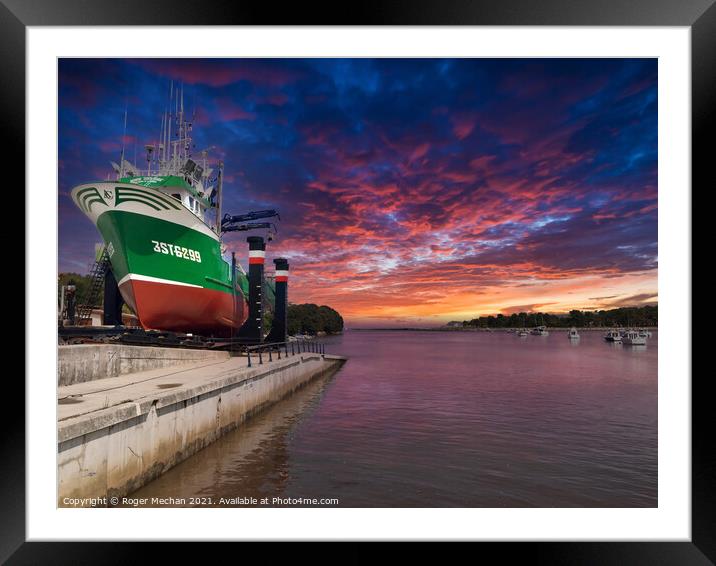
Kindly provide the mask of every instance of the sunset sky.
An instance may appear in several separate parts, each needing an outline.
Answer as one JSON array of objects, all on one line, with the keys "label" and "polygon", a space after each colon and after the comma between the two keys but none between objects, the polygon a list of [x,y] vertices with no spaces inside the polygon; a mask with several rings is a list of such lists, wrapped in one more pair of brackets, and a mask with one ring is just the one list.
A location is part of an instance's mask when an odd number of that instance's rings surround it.
[{"label": "sunset sky", "polygon": [[[185,106],[196,111],[194,134],[197,149],[213,145],[225,163],[224,211],[236,213],[275,206],[281,213],[278,237],[267,247],[267,259],[284,255],[291,261],[290,301],[326,304],[338,309],[349,326],[426,326],[488,314],[536,310],[554,313],[657,302],[657,59],[311,59],[151,60],[62,59],[59,64],[59,270],[85,273],[101,236],[68,197],[71,187],[108,176],[111,161],[119,161],[125,104],[128,108],[126,158],[145,166],[143,145],[157,140],[171,80],[184,83]],[[246,263],[245,233],[226,236],[227,245]]]}]

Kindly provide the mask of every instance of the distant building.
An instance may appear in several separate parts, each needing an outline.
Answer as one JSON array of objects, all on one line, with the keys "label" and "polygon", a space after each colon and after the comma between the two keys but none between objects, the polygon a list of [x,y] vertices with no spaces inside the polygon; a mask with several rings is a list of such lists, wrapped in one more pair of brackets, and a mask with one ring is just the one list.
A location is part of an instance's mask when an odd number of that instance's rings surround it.
[{"label": "distant building", "polygon": [[450,321],[452,322],[448,322],[446,326],[449,327],[462,327],[463,325],[462,321]]}]

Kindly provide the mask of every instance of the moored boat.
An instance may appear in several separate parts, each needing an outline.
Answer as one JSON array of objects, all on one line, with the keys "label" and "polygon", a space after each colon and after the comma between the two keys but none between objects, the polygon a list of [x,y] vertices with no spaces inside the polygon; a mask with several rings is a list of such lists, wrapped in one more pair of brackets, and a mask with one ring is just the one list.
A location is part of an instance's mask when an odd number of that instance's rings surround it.
[{"label": "moored boat", "polygon": [[547,331],[546,326],[538,326],[531,330],[531,334],[533,335],[542,336],[548,336],[549,332]]},{"label": "moored boat", "polygon": [[[192,124],[184,115],[183,92],[170,94],[170,107],[176,107],[176,113],[165,113],[162,119],[160,141],[146,146],[148,169],[142,170],[125,160],[123,149],[119,164],[112,163],[117,179],[82,184],[71,190],[71,197],[80,210],[94,223],[104,240],[106,253],[122,297],[135,314],[143,328],[223,336],[230,336],[243,324],[248,315],[246,274],[234,260],[222,257],[222,233],[228,229],[221,213],[223,163],[210,159],[208,149],[193,155]],[[265,251],[251,251],[249,262],[264,262]],[[253,229],[248,222],[235,230]]]},{"label": "moored boat", "polygon": [[646,337],[636,330],[632,330],[630,329],[623,333],[621,339],[622,343],[626,345],[634,345],[638,346],[642,345],[646,345]]},{"label": "moored boat", "polygon": [[622,339],[622,335],[618,330],[614,329],[610,329],[604,336],[604,340],[608,342],[616,342],[621,343]]}]

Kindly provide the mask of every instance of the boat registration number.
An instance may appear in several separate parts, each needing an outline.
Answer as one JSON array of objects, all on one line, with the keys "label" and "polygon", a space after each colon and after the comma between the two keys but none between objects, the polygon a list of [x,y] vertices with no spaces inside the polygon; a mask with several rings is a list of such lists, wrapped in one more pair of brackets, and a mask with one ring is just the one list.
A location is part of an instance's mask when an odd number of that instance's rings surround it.
[{"label": "boat registration number", "polygon": [[166,255],[173,255],[176,257],[201,263],[201,256],[199,251],[190,249],[188,248],[154,240],[151,240],[154,245],[153,250],[158,253]]}]

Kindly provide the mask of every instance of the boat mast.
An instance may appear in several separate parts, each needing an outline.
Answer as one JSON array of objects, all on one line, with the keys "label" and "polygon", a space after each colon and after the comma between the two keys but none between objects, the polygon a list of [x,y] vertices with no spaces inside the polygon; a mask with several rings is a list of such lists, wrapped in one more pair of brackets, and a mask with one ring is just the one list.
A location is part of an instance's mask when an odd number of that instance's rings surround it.
[{"label": "boat mast", "polygon": [[[173,161],[172,166],[176,168],[176,164],[178,155],[178,142],[173,142],[173,151],[172,155],[173,157]],[[174,117],[175,122],[178,117],[178,88],[174,95],[175,108]],[[177,125],[178,127],[178,122]]]},{"label": "boat mast", "polygon": [[123,133],[122,138],[122,144],[121,153],[120,157],[119,178],[123,178],[124,167],[125,157],[125,143],[127,123],[127,104],[125,104],[124,123]]},{"label": "boat mast", "polygon": [[157,154],[158,162],[159,160],[158,168],[160,172],[163,166],[164,137],[165,119],[164,113],[162,116],[159,141],[159,146]]},{"label": "boat mast", "polygon": [[171,149],[172,145],[171,130],[172,121],[171,104],[173,96],[173,79],[170,84],[169,110],[168,117],[168,123],[167,142],[170,151],[169,155],[172,156]]},{"label": "boat mast", "polygon": [[182,143],[181,152],[182,150],[181,159],[182,164],[186,159],[187,155],[186,154],[187,145],[186,138],[186,127],[184,123],[184,105],[183,86],[183,82],[181,85],[181,96],[179,118],[179,133],[180,143]]},{"label": "boat mast", "polygon": [[222,216],[221,217],[222,202],[223,171],[224,165],[223,161],[219,161],[219,171],[217,179],[217,188],[216,211],[216,231],[218,235],[221,235],[221,226]]}]

